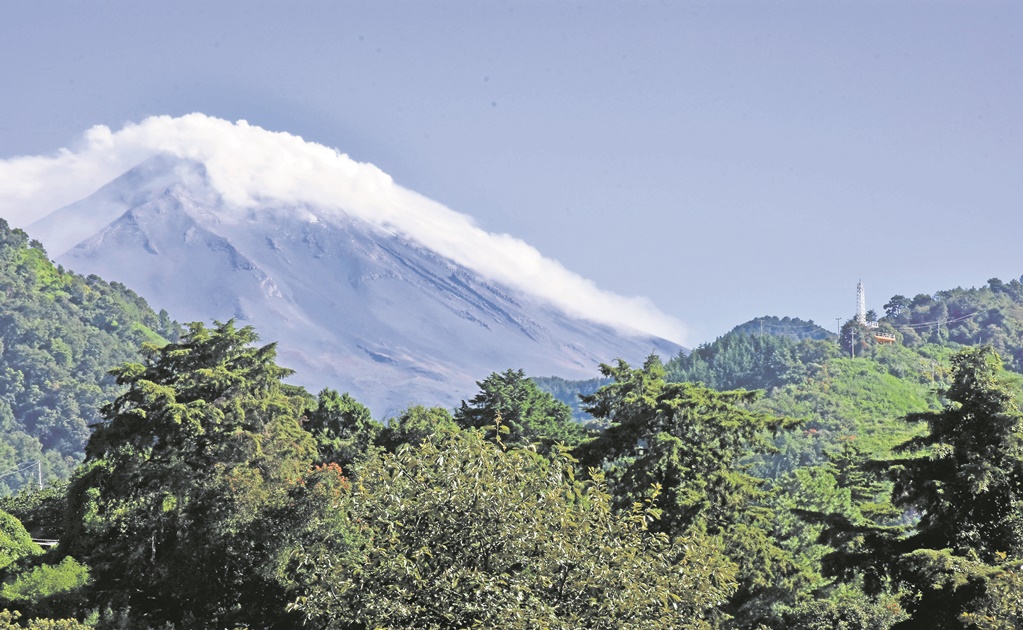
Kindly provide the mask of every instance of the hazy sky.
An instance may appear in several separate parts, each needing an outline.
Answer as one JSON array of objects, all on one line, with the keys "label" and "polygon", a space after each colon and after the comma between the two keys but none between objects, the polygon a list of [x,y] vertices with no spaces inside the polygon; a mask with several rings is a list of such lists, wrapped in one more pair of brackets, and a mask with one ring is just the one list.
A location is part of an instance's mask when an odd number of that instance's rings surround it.
[{"label": "hazy sky", "polygon": [[0,14],[0,158],[53,152],[74,143],[94,124],[119,127],[150,115],[198,112],[297,134],[381,167],[400,184],[475,217],[483,229],[515,235],[611,292],[645,296],[689,325],[697,344],[759,314],[799,316],[833,328],[835,317],[853,316],[856,280],[866,283],[869,307],[878,309],[895,292],[910,295],[1023,275],[1023,4],[1016,2],[654,2],[630,1],[188,2],[3,2]]}]

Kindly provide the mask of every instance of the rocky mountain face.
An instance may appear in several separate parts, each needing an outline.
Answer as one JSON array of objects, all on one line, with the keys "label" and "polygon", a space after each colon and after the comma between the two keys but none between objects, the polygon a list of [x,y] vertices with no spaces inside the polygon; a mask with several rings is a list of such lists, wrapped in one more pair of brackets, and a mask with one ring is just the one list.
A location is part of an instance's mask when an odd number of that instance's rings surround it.
[{"label": "rocky mountain face", "polygon": [[498,285],[403,236],[349,215],[320,212],[317,208],[274,205],[242,211],[227,206],[211,187],[201,164],[163,156],[144,162],[81,201],[58,210],[27,228],[59,263],[78,272],[121,282],[181,321],[234,319],[254,326],[264,341],[277,341],[281,363],[298,371],[291,380],[315,390],[327,386],[351,393],[383,417],[413,403],[451,405],[475,392],[475,383],[497,369],[522,368],[529,374],[592,379],[599,363],[619,358],[638,362],[653,351],[668,359],[682,349],[676,344],[653,336],[639,336],[567,315],[536,297]]}]

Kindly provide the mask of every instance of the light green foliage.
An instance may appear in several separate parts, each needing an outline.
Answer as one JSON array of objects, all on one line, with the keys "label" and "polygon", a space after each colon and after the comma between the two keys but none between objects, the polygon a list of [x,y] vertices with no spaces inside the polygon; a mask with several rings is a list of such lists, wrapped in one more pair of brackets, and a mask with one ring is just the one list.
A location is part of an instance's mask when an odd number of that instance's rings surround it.
[{"label": "light green foliage", "polygon": [[[873,358],[832,358],[814,368],[812,373],[799,382],[775,389],[754,404],[761,411],[805,419],[802,432],[782,434],[776,442],[776,452],[756,458],[753,470],[759,475],[775,479],[800,467],[826,465],[829,455],[839,452],[850,442],[866,457],[885,457],[892,448],[920,432],[920,428],[891,420],[908,414],[938,408],[938,396],[928,375],[937,364],[903,349],[877,348],[877,354],[898,355],[889,364],[900,370],[908,363],[914,371],[905,377],[897,377],[889,372],[885,363]],[[912,354],[913,359],[907,359],[902,351]]]},{"label": "light green foliage", "polygon": [[159,347],[145,346],[145,364],[125,364],[113,372],[127,391],[102,410],[107,422],[97,429],[87,447],[88,460],[69,490],[70,531],[66,532],[60,548],[90,565],[94,581],[89,591],[93,605],[127,611],[148,623],[170,622],[188,628],[223,627],[258,620],[262,627],[284,624],[282,588],[269,575],[287,519],[281,520],[294,489],[316,456],[312,438],[298,424],[306,399],[286,396],[279,382],[289,371],[276,365],[274,346],[253,347],[257,337],[250,327],[238,329],[230,322],[209,328],[194,323],[183,341]]},{"label": "light green foliage", "polygon": [[366,462],[342,508],[351,522],[361,524],[358,536],[343,535],[331,561],[322,560],[308,567],[306,594],[295,603],[317,627],[428,628],[500,627],[505,628],[708,628],[715,605],[732,592],[734,570],[711,539],[701,533],[677,541],[646,529],[657,512],[641,505],[620,515],[614,512],[598,474],[590,484],[577,484],[570,462],[556,450],[548,460],[529,450],[504,450],[472,431],[456,434],[438,444],[430,440]]},{"label": "light green foliage", "polygon": [[[175,338],[179,329],[175,323],[154,313],[143,299],[118,283],[109,284],[92,275],[88,278],[72,274],[50,263],[40,245],[0,219],[0,470],[7,470],[40,459],[45,479],[66,478],[82,456],[90,425],[100,421],[97,408],[113,399],[117,389],[106,371],[114,364],[138,358],[138,345],[143,341],[165,342],[165,338]],[[0,495],[36,481],[35,470],[29,467],[22,472],[0,478]]]},{"label": "light green foliage", "polygon": [[56,565],[42,564],[17,573],[0,587],[0,599],[6,602],[17,603],[37,603],[45,599],[69,594],[85,586],[89,581],[89,570],[71,557],[66,557]]},{"label": "light green foliage", "polygon": [[344,470],[348,470],[365,457],[383,428],[381,424],[372,419],[370,410],[346,393],[342,394],[330,389],[325,389],[320,392],[316,408],[307,414],[306,428],[312,433],[317,445],[321,462],[333,462],[339,464]]},{"label": "light green foliage", "polygon": [[[777,452],[751,460],[755,474],[774,480],[802,466],[824,465],[828,454],[841,448],[843,442],[854,441],[871,454],[883,454],[912,435],[913,429],[891,422],[891,418],[938,407],[938,401],[933,389],[947,379],[947,352],[929,345],[912,351],[899,345],[883,346],[870,342],[855,360],[843,355],[833,339],[801,338],[785,333],[778,318],[764,318],[764,334],[759,333],[758,319],[737,328],[714,342],[697,348],[689,356],[681,355],[667,362],[665,380],[699,382],[715,389],[761,388],[766,391],[754,404],[755,409],[776,415],[805,419],[804,432],[782,434],[775,444]],[[809,326],[805,330],[823,332],[819,327]]]},{"label": "light green foliage", "polygon": [[508,370],[502,373],[493,373],[485,380],[477,383],[481,391],[468,402],[463,401],[453,416],[460,427],[491,430],[499,424],[508,429],[507,433],[501,436],[501,441],[510,446],[523,446],[535,444],[543,451],[548,451],[553,444],[559,443],[569,445],[577,444],[583,439],[585,432],[581,425],[573,420],[570,408],[542,390],[524,375],[523,370]]},{"label": "light green foliage", "polygon": [[36,618],[28,620],[25,624],[20,621],[22,615],[16,611],[5,610],[0,610],[0,630],[89,630],[91,626],[83,624],[73,619],[58,619]]},{"label": "light green foliage", "polygon": [[41,549],[33,543],[30,535],[18,519],[6,512],[0,510],[0,569],[3,569],[20,558],[40,553]]}]

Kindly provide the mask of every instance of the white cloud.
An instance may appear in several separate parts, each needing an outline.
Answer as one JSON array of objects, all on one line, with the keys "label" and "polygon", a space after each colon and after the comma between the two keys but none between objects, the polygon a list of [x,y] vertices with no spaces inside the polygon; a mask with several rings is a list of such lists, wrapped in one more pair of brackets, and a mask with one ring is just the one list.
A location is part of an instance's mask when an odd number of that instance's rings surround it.
[{"label": "white cloud", "polygon": [[87,131],[80,145],[49,156],[29,156],[0,160],[0,213],[14,225],[25,226],[61,207],[85,197],[150,156],[165,153],[203,163],[212,184],[229,207],[245,210],[268,204],[309,205],[326,217],[340,212],[355,215],[377,225],[399,232],[431,249],[495,281],[510,285],[549,301],[570,314],[617,327],[647,332],[684,343],[687,331],[680,321],[661,312],[647,298],[622,296],[599,289],[593,282],[572,272],[524,242],[506,234],[491,234],[477,227],[469,217],[401,187],[372,164],[360,163],[333,149],[287,133],[271,132],[242,121],[235,123],[199,114],[180,117],[154,116],[115,132],[101,125]]}]

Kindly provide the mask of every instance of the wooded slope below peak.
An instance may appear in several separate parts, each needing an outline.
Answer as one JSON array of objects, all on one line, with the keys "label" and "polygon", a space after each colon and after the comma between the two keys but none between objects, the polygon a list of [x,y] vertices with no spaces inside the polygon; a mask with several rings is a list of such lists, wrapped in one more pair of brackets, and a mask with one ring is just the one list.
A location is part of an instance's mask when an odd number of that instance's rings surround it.
[{"label": "wooded slope below peak", "polygon": [[165,312],[155,313],[142,298],[121,284],[106,282],[95,276],[79,276],[51,263],[41,245],[0,218],[0,471],[16,470],[0,480],[0,493],[21,486],[40,472],[31,462],[40,460],[42,477],[66,477],[82,457],[90,425],[99,421],[99,407],[114,398],[115,382],[107,373],[111,367],[126,361],[138,360],[140,344],[146,341],[160,343],[178,334],[178,326]]}]

